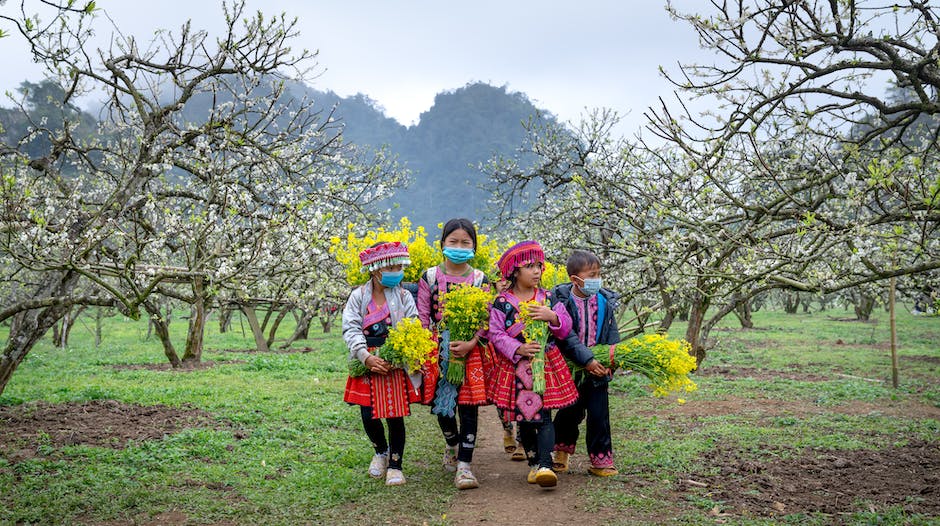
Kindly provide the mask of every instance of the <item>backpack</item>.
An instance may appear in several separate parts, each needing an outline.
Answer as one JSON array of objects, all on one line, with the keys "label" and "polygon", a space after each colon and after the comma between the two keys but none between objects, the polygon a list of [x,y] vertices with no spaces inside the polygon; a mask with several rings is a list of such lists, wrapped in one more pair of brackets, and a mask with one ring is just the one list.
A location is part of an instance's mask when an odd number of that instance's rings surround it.
[{"label": "backpack", "polygon": [[[439,267],[436,265],[426,270],[426,280],[429,286],[432,284],[437,284],[440,295],[441,284],[438,279],[439,277],[437,272]],[[485,273],[482,271],[477,269],[473,269],[473,278],[472,285],[476,287],[481,286],[485,277]],[[415,287],[415,296],[417,293],[417,287]]]}]

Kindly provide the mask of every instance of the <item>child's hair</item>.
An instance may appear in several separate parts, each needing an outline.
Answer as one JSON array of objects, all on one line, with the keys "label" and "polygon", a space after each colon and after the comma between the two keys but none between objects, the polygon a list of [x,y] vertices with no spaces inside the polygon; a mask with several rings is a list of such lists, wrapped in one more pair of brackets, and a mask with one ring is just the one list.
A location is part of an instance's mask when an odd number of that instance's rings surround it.
[{"label": "child's hair", "polygon": [[599,258],[591,252],[580,250],[574,250],[566,261],[566,271],[569,276],[577,274],[582,271],[596,266],[600,268],[601,264]]},{"label": "child's hair", "polygon": [[457,230],[464,230],[470,237],[473,244],[473,249],[476,250],[477,246],[477,235],[475,227],[469,219],[463,218],[455,218],[450,220],[444,225],[440,242],[442,248],[443,248],[445,239],[452,233]]}]

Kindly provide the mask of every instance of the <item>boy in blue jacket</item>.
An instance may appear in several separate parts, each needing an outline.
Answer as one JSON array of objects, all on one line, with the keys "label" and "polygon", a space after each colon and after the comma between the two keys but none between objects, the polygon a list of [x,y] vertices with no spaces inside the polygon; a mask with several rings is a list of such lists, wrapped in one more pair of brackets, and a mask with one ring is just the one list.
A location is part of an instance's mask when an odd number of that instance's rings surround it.
[{"label": "boy in blue jacket", "polygon": [[615,317],[618,294],[602,287],[600,258],[590,252],[575,250],[568,258],[566,268],[571,282],[554,287],[553,292],[558,302],[563,303],[573,321],[573,327],[568,337],[559,342],[559,348],[566,357],[584,369],[573,374],[580,395],[574,405],[559,410],[554,420],[556,431],[553,468],[557,472],[568,472],[569,456],[574,452],[579,433],[579,424],[586,419],[586,447],[591,465],[588,472],[597,476],[611,476],[619,473],[614,466],[609,411],[608,384],[611,378],[611,371],[595,359],[590,347],[601,344],[612,345],[621,341]]}]

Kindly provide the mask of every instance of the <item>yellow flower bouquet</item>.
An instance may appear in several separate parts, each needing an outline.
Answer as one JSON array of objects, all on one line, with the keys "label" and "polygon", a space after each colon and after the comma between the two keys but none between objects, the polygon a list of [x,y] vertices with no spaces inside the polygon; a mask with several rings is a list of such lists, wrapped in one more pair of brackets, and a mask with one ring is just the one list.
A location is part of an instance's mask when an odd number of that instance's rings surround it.
[{"label": "yellow flower bouquet", "polygon": [[[385,343],[379,349],[376,355],[388,362],[393,366],[402,368],[409,374],[418,371],[425,362],[433,363],[435,359],[432,353],[435,347],[432,332],[422,327],[418,318],[405,318],[394,327],[390,329]],[[362,376],[369,372],[364,365],[357,359],[353,358],[349,360],[349,376]]]},{"label": "yellow flower bouquet", "polygon": [[696,369],[696,359],[690,355],[690,344],[682,339],[671,339],[661,334],[646,334],[618,344],[612,350],[610,345],[599,345],[592,348],[596,359],[611,370],[621,369],[634,371],[643,375],[651,382],[650,386],[655,396],[666,396],[671,393],[690,392],[697,389],[696,384],[689,378],[689,374]]},{"label": "yellow flower bouquet", "polygon": [[530,360],[532,370],[533,384],[533,391],[539,394],[543,394],[545,390],[545,348],[549,335],[548,322],[531,318],[529,310],[529,306],[542,305],[534,300],[519,303],[519,317],[517,321],[524,323],[523,335],[527,343],[536,342],[540,345],[539,350]]},{"label": "yellow flower bouquet", "polygon": [[359,253],[377,242],[398,241],[407,245],[411,262],[404,270],[404,282],[416,282],[425,269],[440,263],[442,257],[440,251],[427,242],[427,233],[423,227],[412,228],[412,223],[404,216],[399,222],[399,227],[394,230],[388,230],[383,227],[376,230],[370,230],[361,235],[357,235],[358,227],[352,223],[348,224],[345,239],[335,236],[330,239],[331,246],[329,250],[339,264],[344,267],[347,282],[353,286],[363,285],[369,278],[369,274],[362,271]]},{"label": "yellow flower bouquet", "polygon": [[[463,284],[443,294],[442,298],[443,306],[443,313],[442,320],[446,329],[450,331],[450,341],[468,341],[472,340],[477,331],[488,326],[489,309],[492,298],[490,293],[480,288]],[[446,380],[457,387],[463,383],[465,372],[465,357],[455,357],[451,355],[448,361]]]}]

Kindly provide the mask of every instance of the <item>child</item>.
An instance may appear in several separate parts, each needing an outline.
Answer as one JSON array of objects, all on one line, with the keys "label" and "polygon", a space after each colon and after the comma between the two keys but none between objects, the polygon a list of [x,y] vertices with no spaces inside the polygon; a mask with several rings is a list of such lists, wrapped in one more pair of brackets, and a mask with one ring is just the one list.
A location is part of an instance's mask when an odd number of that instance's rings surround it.
[{"label": "child", "polygon": [[[551,452],[555,443],[551,409],[565,407],[576,402],[577,392],[569,370],[555,343],[569,334],[571,327],[571,318],[563,306],[554,302],[551,293],[539,287],[544,261],[544,252],[536,241],[526,241],[509,248],[497,262],[501,274],[510,281],[511,287],[497,297],[491,310],[488,336],[497,352],[495,380],[491,397],[504,414],[517,422],[530,468],[527,482],[550,488],[557,484],[557,476],[552,470]],[[533,300],[540,304],[527,309],[532,319],[547,322],[550,333],[549,341],[544,350],[545,391],[541,395],[533,391],[533,375],[530,361],[540,349],[538,343],[526,343],[523,334],[524,324],[517,320],[521,302]],[[547,300],[552,301],[552,307],[542,304]]]},{"label": "child", "polygon": [[564,306],[572,318],[573,328],[569,336],[559,342],[559,347],[566,357],[586,369],[574,375],[579,395],[576,403],[558,411],[554,421],[556,432],[554,469],[558,472],[568,472],[570,454],[574,452],[579,433],[579,425],[587,415],[586,434],[586,447],[591,465],[588,473],[599,476],[612,476],[618,473],[614,466],[608,402],[608,386],[610,371],[594,358],[589,347],[599,344],[612,345],[619,342],[620,338],[615,317],[617,294],[602,287],[600,260],[593,253],[576,250],[568,258],[566,266],[571,282],[556,286],[553,290],[557,301]]},{"label": "child", "polygon": [[[448,340],[448,333],[442,333],[439,340],[442,345],[439,349],[438,362],[428,367],[424,380],[425,402],[432,405],[432,413],[438,415],[438,422],[446,442],[443,460],[444,469],[455,472],[454,484],[459,489],[471,489],[480,486],[471,470],[471,466],[478,426],[478,407],[487,403],[482,355],[483,342],[478,334],[469,341]],[[448,221],[442,229],[441,246],[445,259],[443,263],[424,272],[418,284],[417,309],[422,325],[435,331],[442,320],[443,305],[442,298],[444,293],[460,285],[469,285],[488,289],[488,281],[484,273],[470,266],[469,261],[474,257],[477,246],[477,236],[475,226],[467,219],[459,218]],[[449,356],[465,358],[465,376],[462,384],[457,388],[445,379]]]},{"label": "child", "polygon": [[[391,368],[389,363],[374,354],[387,338],[389,328],[395,326],[404,318],[418,316],[412,295],[399,286],[403,276],[402,268],[410,262],[407,246],[399,242],[385,242],[376,244],[358,254],[364,271],[370,273],[370,280],[350,293],[342,318],[343,337],[349,349],[349,359],[359,359],[369,372],[365,376],[348,378],[344,398],[347,403],[360,405],[364,429],[376,452],[367,471],[374,478],[385,477],[387,485],[400,485],[406,482],[401,468],[405,442],[404,416],[410,415],[409,404],[419,400],[420,373],[410,378],[401,368]],[[388,440],[382,424],[383,417],[388,426]]]}]

